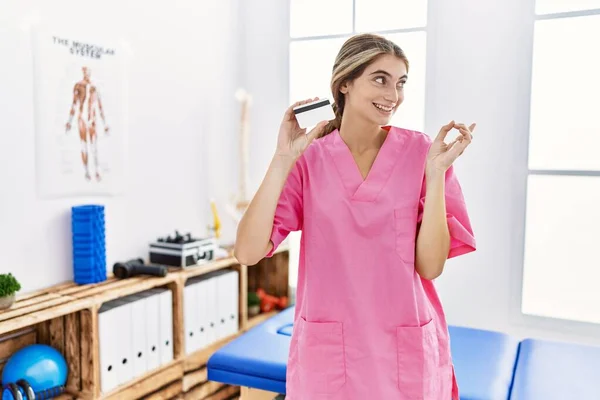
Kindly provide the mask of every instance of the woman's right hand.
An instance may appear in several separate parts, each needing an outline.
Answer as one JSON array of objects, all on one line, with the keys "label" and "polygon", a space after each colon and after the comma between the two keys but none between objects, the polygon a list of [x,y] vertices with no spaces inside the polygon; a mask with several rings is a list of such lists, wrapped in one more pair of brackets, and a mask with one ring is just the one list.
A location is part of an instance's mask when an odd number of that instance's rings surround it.
[{"label": "woman's right hand", "polygon": [[280,156],[290,157],[293,159],[297,159],[314,139],[321,133],[329,121],[322,121],[318,124],[307,134],[305,129],[300,127],[293,111],[295,107],[315,101],[319,99],[318,97],[309,99],[301,101],[295,103],[288,108],[285,113],[279,130],[276,154]]}]

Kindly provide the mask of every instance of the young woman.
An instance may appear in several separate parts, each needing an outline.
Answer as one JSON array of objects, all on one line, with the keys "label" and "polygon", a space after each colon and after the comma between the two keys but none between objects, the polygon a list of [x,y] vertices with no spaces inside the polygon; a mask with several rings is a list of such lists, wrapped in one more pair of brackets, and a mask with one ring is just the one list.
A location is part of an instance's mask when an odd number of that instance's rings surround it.
[{"label": "young woman", "polygon": [[[442,273],[446,259],[475,250],[475,240],[460,186],[452,165],[471,142],[474,124],[469,127],[453,121],[442,127],[434,139],[423,133],[388,125],[391,118],[403,101],[409,66],[406,56],[396,44],[378,35],[362,34],[346,40],[335,61],[331,83],[336,119],[328,123],[324,120],[308,133],[298,126],[291,108],[315,99],[298,102],[286,110],[279,132],[277,148],[265,177],[238,227],[235,255],[242,264],[253,265],[264,257],[269,257],[289,232],[302,230],[295,317],[287,368],[286,400],[363,400],[368,399],[459,400],[450,349],[448,330],[441,302],[432,281]],[[446,144],[445,137],[453,128],[460,132],[456,140]]]}]

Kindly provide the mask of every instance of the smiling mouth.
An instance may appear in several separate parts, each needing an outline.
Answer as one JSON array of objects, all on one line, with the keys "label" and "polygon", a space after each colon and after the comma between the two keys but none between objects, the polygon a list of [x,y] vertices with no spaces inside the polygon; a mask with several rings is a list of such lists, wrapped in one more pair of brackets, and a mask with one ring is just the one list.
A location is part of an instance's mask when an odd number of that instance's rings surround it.
[{"label": "smiling mouth", "polygon": [[380,111],[381,112],[386,114],[390,114],[393,110],[395,108],[391,107],[382,105],[377,103],[373,103],[374,107]]}]

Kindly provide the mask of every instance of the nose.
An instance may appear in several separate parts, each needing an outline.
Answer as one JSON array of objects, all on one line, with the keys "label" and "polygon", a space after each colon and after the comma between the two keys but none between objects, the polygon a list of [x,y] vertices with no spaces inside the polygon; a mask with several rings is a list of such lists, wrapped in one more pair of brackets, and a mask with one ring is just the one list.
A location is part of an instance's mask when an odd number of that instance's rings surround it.
[{"label": "nose", "polygon": [[391,89],[387,89],[384,95],[384,99],[389,102],[394,104],[397,105],[399,100],[399,94],[397,89],[395,88],[389,88]]}]

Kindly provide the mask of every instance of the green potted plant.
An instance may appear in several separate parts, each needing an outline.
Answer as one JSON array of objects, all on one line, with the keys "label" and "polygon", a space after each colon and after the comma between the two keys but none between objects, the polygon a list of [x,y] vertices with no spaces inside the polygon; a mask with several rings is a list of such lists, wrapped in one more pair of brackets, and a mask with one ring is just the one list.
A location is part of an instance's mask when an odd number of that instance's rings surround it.
[{"label": "green potted plant", "polygon": [[251,317],[258,315],[260,312],[260,299],[256,292],[248,292],[248,316]]},{"label": "green potted plant", "polygon": [[6,309],[11,307],[14,302],[15,298],[15,294],[21,289],[21,286],[17,279],[10,273],[6,274],[0,274],[0,309]]}]

